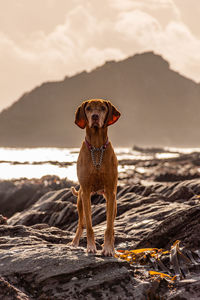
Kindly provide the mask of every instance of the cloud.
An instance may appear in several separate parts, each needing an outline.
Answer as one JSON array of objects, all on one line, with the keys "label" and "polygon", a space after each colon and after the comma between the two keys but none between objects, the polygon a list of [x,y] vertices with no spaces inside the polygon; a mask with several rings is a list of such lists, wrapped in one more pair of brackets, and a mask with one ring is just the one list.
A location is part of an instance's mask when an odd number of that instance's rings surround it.
[{"label": "cloud", "polygon": [[[94,16],[87,7],[79,5],[68,11],[64,22],[55,26],[53,30],[49,33],[40,30],[32,32],[28,37],[24,36],[19,40],[14,40],[4,33],[0,33],[0,63],[1,67],[0,84],[1,88],[0,101],[0,110],[7,105],[17,99],[20,95],[45,81],[60,80],[67,75],[72,75],[83,70],[90,70],[102,64],[107,60],[123,58],[123,52],[116,46],[109,45],[109,43],[104,44],[106,33],[106,28],[104,20],[98,21],[99,18]],[[12,84],[12,89],[9,88]]]},{"label": "cloud", "polygon": [[76,0],[73,5],[66,11],[66,15],[63,22],[54,26],[51,31],[40,30],[33,31],[28,35],[22,35],[16,41],[1,31],[0,36],[0,62],[2,74],[0,78],[1,95],[0,96],[0,109],[7,103],[17,99],[23,93],[28,90],[45,81],[54,80],[59,80],[68,75],[72,75],[83,70],[90,70],[102,64],[108,60],[119,60],[136,53],[145,51],[152,50],[162,55],[171,62],[171,66],[187,76],[200,80],[200,41],[194,36],[186,25],[182,22],[180,12],[178,8],[172,0],[145,0],[141,1],[127,0],[105,0],[104,6],[98,1]]},{"label": "cloud", "polygon": [[110,4],[117,12],[117,14],[120,14],[124,12],[131,12],[135,10],[138,10],[148,14],[157,20],[161,26],[165,27],[171,20],[179,20],[181,19],[181,15],[179,10],[175,4],[172,0],[141,0],[143,1],[137,0],[123,0],[125,1],[117,0],[110,0]]},{"label": "cloud", "polygon": [[153,39],[156,33],[161,31],[161,27],[158,21],[154,18],[148,14],[144,12],[137,9],[132,11],[120,13],[118,21],[115,26],[116,31],[123,35],[124,39],[128,40],[132,40],[136,39],[137,40],[144,45],[144,44],[148,42],[149,38]]},{"label": "cloud", "polygon": [[193,80],[200,81],[200,40],[195,37],[188,28],[183,23],[179,22],[170,22],[163,33],[161,34],[155,47],[156,51],[163,54],[171,63],[172,68],[173,68],[189,77],[195,79]]},{"label": "cloud", "polygon": [[96,66],[102,65],[105,61],[116,60],[116,61],[121,59],[125,58],[124,53],[118,49],[113,48],[99,49],[90,47],[86,52],[84,58],[85,59],[89,62],[87,70],[89,71],[91,70]]},{"label": "cloud", "polygon": [[128,0],[109,0],[111,6],[121,12],[122,11],[128,11],[134,9],[141,9],[156,10],[165,9],[165,10],[169,8],[175,15],[180,16],[180,13],[177,7],[173,1],[173,0]]},{"label": "cloud", "polygon": [[[183,22],[176,20],[169,21],[167,25],[163,28],[158,20],[150,14],[138,9],[134,9],[131,11],[125,11],[119,14],[115,27],[118,32],[124,37],[124,43],[127,49],[134,49],[137,41],[137,51],[139,52],[147,50],[152,50],[164,56],[170,63],[172,68],[187,76],[196,80],[200,80],[200,40],[192,34],[188,27]],[[161,1],[164,6],[165,1]]]}]

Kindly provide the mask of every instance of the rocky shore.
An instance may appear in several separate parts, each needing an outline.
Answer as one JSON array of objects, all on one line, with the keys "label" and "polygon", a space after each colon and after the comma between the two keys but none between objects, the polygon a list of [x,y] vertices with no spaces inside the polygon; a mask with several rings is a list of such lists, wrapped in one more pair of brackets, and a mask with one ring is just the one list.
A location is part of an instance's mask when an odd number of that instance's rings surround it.
[{"label": "rocky shore", "polygon": [[[70,188],[73,183],[54,177],[48,176],[39,180],[24,180],[0,182],[0,299],[92,299],[200,299],[200,293],[200,158],[199,153],[181,155],[170,159],[155,159],[128,162],[134,167],[128,174],[125,170],[119,174],[119,183],[117,197],[118,207],[115,225],[115,249],[129,251],[134,249],[151,248],[170,250],[173,243],[179,240],[180,244],[175,257],[172,252],[169,257],[164,256],[158,260],[147,255],[144,261],[139,260],[131,264],[125,260],[115,257],[103,257],[100,250],[103,243],[104,232],[106,224],[105,201],[102,196],[92,196],[92,203],[93,223],[98,251],[96,255],[87,255],[86,250],[86,238],[85,233],[81,240],[79,248],[72,248],[70,244],[78,222],[76,199],[72,194]],[[176,276],[175,280],[168,280],[160,275],[154,276],[150,275],[149,270],[165,273],[172,277]],[[178,260],[178,255],[183,259]],[[175,264],[172,259],[177,259]],[[173,263],[177,268],[173,268]]]}]

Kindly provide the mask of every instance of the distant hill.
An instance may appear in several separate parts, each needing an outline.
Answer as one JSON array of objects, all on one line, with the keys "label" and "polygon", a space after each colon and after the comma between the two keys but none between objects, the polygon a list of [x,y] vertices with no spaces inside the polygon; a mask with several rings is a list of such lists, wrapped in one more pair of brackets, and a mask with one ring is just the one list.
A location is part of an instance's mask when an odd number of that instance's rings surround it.
[{"label": "distant hill", "polygon": [[122,114],[118,122],[109,128],[111,140],[116,146],[133,146],[134,144],[142,146],[200,146],[199,116],[200,112],[200,85],[172,70],[167,62],[162,57],[151,52],[146,53],[139,54],[119,62],[110,61],[90,72],[83,72],[72,77],[67,77],[62,81],[45,83],[22,96],[19,100],[0,114],[0,146],[21,147],[49,146],[66,147],[75,147],[80,145],[84,135],[84,131],[78,128],[74,123],[74,116],[77,106],[84,100],[90,98],[104,98],[109,100],[118,107]]}]

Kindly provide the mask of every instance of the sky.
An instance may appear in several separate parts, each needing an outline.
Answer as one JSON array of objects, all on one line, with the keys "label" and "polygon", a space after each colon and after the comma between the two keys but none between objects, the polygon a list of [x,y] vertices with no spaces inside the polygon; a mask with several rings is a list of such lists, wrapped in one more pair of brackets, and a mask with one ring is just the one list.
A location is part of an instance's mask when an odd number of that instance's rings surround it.
[{"label": "sky", "polygon": [[200,80],[200,0],[70,0],[0,0],[0,111],[13,103],[23,94],[44,82],[61,80],[66,76],[70,76],[85,70],[89,71],[109,60],[119,61],[135,54],[147,51],[153,51],[169,61],[171,68],[199,83]]}]

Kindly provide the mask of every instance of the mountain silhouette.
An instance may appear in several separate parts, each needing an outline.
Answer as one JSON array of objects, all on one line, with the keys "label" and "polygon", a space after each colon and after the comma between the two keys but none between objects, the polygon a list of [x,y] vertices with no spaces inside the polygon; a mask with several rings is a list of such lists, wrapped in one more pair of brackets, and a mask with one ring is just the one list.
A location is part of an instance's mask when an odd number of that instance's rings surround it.
[{"label": "mountain silhouette", "polygon": [[118,62],[110,61],[90,72],[83,72],[71,77],[67,77],[62,81],[44,83],[40,86],[25,94],[10,107],[0,113],[0,146],[15,147],[79,147],[84,136],[84,132],[74,124],[74,117],[76,109],[84,99],[101,98],[109,100],[121,111],[121,117],[117,123],[109,128],[109,136],[115,146],[133,146],[134,144],[142,146],[165,146],[194,147],[199,146],[200,135],[199,124],[200,98],[200,85],[170,69],[169,63],[160,56],[151,52],[141,53]]}]

